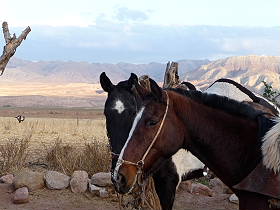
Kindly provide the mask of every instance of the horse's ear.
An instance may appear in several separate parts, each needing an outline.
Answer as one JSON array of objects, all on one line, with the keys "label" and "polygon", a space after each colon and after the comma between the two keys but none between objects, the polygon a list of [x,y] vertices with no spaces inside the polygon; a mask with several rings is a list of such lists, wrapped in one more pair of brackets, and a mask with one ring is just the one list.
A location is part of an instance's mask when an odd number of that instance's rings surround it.
[{"label": "horse's ear", "polygon": [[158,86],[158,85],[154,80],[150,79],[149,79],[150,80],[150,84],[151,92],[154,97],[156,97],[156,99],[160,102],[164,101],[163,100],[163,92],[162,88]]},{"label": "horse's ear", "polygon": [[132,89],[133,85],[135,86],[137,83],[138,85],[138,78],[136,74],[132,73],[131,74],[129,79],[128,80],[129,87],[130,85]]},{"label": "horse's ear", "polygon": [[102,89],[106,92],[110,92],[112,91],[114,86],[110,80],[107,76],[105,72],[102,72],[100,76],[100,82]]}]

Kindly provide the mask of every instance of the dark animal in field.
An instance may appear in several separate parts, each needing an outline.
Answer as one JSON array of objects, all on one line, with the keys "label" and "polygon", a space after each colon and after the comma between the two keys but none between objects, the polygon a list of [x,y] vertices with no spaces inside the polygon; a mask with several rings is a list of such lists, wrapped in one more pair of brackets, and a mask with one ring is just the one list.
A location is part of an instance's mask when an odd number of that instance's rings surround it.
[{"label": "dark animal in field", "polygon": [[241,210],[271,209],[275,210],[280,208],[271,205],[272,201],[280,202],[280,142],[279,138],[280,132],[280,119],[273,120],[265,116],[264,112],[255,109],[247,104],[216,95],[204,93],[197,91],[187,91],[180,89],[163,90],[151,79],[151,91],[141,90],[141,86],[135,84],[142,100],[133,123],[134,125],[119,157],[119,163],[114,172],[118,178],[117,185],[124,194],[132,187],[137,173],[141,172],[145,175],[156,171],[159,165],[174,154],[181,148],[187,149],[202,161],[228,186],[233,190],[239,199],[239,206]]},{"label": "dark animal in field", "polygon": [[24,121],[25,120],[25,116],[21,115],[19,115],[15,117],[18,121],[20,123]]}]

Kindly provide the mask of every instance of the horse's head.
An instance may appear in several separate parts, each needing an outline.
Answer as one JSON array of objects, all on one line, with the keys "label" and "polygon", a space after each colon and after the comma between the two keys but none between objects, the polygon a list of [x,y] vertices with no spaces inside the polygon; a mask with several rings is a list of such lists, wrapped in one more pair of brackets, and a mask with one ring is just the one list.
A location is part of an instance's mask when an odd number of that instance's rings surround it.
[{"label": "horse's head", "polygon": [[134,184],[136,179],[136,175],[140,166],[142,172],[146,175],[155,171],[164,160],[169,158],[183,145],[184,135],[182,126],[178,121],[177,116],[173,110],[173,104],[166,92],[159,87],[156,82],[150,79],[150,91],[143,91],[139,85],[137,90],[142,100],[141,105],[137,113],[125,144],[120,154],[118,162],[114,172],[113,178],[120,193],[128,193]]},{"label": "horse's head", "polygon": [[115,168],[118,157],[126,141],[138,108],[137,105],[137,98],[134,93],[135,92],[133,83],[137,83],[138,79],[135,74],[131,74],[130,78],[115,85],[109,79],[104,72],[100,76],[100,82],[103,89],[105,91],[109,94],[108,95],[105,105],[104,113],[106,118],[106,123],[107,133],[110,143],[112,155],[112,163],[111,167],[112,171]]}]

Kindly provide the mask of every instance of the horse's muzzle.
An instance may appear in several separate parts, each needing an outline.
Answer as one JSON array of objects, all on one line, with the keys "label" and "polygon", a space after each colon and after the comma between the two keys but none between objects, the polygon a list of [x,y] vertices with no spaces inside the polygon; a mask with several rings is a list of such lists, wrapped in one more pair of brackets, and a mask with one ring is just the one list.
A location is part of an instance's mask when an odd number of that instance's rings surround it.
[{"label": "horse's muzzle", "polygon": [[120,173],[117,173],[116,175],[112,177],[112,181],[115,187],[115,189],[118,193],[123,194],[127,193],[128,192],[130,188],[127,185],[127,181],[124,175]]},{"label": "horse's muzzle", "polygon": [[112,175],[112,181],[114,185],[117,192],[123,194],[125,194],[129,192],[135,183],[135,179],[137,174],[137,169],[135,166],[123,164],[119,168],[119,170]]}]

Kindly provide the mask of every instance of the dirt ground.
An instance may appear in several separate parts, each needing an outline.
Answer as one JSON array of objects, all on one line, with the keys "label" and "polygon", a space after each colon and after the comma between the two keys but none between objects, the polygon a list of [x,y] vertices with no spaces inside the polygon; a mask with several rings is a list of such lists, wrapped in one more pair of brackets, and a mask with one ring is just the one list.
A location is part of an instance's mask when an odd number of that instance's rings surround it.
[{"label": "dirt ground", "polygon": [[[0,210],[118,210],[118,204],[117,200],[116,195],[112,195],[112,197],[104,199],[94,196],[90,193],[80,194],[75,194],[68,190],[62,190],[60,191],[43,189],[35,192],[31,193],[30,198],[30,202],[26,204],[13,204],[11,200],[12,194],[6,192],[6,190],[0,188]],[[229,194],[218,194],[212,197],[208,197],[200,195],[194,195],[180,189],[177,193],[175,202],[173,210],[238,210],[238,205],[230,203],[228,200]]]}]

